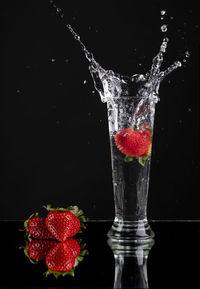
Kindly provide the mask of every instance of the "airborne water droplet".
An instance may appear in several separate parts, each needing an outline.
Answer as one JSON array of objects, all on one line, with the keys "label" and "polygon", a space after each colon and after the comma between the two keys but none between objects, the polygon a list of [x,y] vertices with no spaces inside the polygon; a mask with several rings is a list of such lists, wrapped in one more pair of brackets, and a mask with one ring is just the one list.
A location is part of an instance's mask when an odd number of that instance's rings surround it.
[{"label": "airborne water droplet", "polygon": [[166,11],[165,10],[161,10],[160,12],[162,16],[166,14]]},{"label": "airborne water droplet", "polygon": [[166,32],[167,30],[167,25],[165,24],[161,26],[161,30],[162,32]]},{"label": "airborne water droplet", "polygon": [[190,56],[190,55],[189,51],[185,51],[185,57],[189,58]]}]

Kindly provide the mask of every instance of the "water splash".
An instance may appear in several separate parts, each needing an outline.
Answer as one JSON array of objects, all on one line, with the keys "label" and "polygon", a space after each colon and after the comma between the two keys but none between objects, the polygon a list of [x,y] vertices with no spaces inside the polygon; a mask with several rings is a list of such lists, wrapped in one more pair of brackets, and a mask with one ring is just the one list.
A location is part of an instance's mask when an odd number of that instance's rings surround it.
[{"label": "water splash", "polygon": [[[93,54],[87,50],[86,46],[82,42],[80,37],[73,29],[69,23],[66,26],[74,37],[74,39],[78,41],[81,47],[84,52],[86,57],[90,63],[89,68],[91,74],[94,82],[94,86],[100,95],[102,102],[106,102],[113,97],[120,97],[123,90],[123,85],[126,83],[131,81],[133,84],[133,91],[135,85],[135,92],[137,88],[137,97],[146,97],[151,95],[156,103],[158,100],[158,92],[161,81],[169,74],[174,70],[183,65],[180,61],[176,61],[164,71],[160,71],[161,66],[163,61],[163,56],[166,51],[169,40],[167,37],[164,38],[160,47],[158,54],[154,57],[150,71],[145,74],[135,74],[131,76],[123,76],[115,73],[111,70],[106,70],[100,66],[100,65],[94,58]],[[138,89],[139,85],[141,87]],[[162,31],[165,32],[165,29]]]},{"label": "water splash", "polygon": [[[159,99],[158,95],[160,84],[166,76],[176,69],[182,66],[181,61],[176,61],[164,71],[161,70],[161,66],[163,62],[164,55],[166,51],[169,40],[169,38],[165,36],[162,42],[159,50],[155,57],[153,58],[151,67],[149,71],[143,74],[135,74],[131,76],[125,76],[117,74],[113,71],[104,69],[95,59],[92,53],[88,51],[86,47],[82,41],[80,37],[74,30],[70,24],[65,24],[67,29],[68,29],[74,38],[80,45],[86,57],[89,62],[89,68],[94,84],[95,88],[98,92],[100,96],[103,103],[107,102],[112,102],[113,99],[117,99],[123,96],[129,95],[133,95],[133,97],[140,98],[136,110],[132,119],[132,127],[137,121],[138,113],[144,104],[146,100],[150,101],[155,104]],[[50,0],[59,15],[63,19],[63,14],[62,10],[55,5],[52,0]],[[167,28],[167,24],[162,24],[161,30],[166,36]],[[163,19],[166,15],[166,11],[161,9],[160,13]],[[185,53],[185,57],[189,57],[189,52]],[[130,91],[127,91],[127,86],[128,86]]]}]

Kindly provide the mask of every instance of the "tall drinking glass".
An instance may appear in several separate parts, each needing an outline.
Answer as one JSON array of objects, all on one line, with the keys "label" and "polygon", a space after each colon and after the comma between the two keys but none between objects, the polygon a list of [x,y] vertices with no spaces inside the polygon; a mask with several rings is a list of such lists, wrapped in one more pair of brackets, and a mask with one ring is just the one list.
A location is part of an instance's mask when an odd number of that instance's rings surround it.
[{"label": "tall drinking glass", "polygon": [[111,153],[112,171],[115,211],[115,216],[113,224],[108,234],[108,237],[125,243],[145,243],[150,241],[155,236],[149,225],[147,218],[147,206],[149,183],[151,155],[155,106],[158,98],[155,94],[148,91],[148,84],[145,89],[145,83],[142,82],[139,75],[135,78],[123,77],[118,78],[112,75],[112,78],[106,76],[102,82],[104,87],[104,95],[107,90],[107,101],[108,118]]}]

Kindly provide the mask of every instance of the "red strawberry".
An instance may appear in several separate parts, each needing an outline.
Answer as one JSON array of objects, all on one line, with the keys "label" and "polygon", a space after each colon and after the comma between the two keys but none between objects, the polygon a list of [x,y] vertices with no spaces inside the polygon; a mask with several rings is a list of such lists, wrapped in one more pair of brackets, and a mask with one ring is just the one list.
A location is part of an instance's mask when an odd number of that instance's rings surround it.
[{"label": "red strawberry", "polygon": [[46,218],[45,222],[48,229],[54,237],[58,240],[62,242],[66,240],[69,237],[73,236],[79,232],[81,226],[80,221],[71,211],[67,211],[63,212],[56,210],[50,212],[49,213]]},{"label": "red strawberry", "polygon": [[37,213],[32,217],[31,217],[27,220],[24,222],[24,226],[26,230],[27,233],[34,238],[39,239],[54,239],[54,237],[49,231],[46,226],[45,222],[45,218],[39,217]]},{"label": "red strawberry", "polygon": [[76,239],[72,238],[68,238],[64,243],[66,247],[68,247],[72,254],[73,254],[74,258],[78,257],[80,253],[81,249],[80,245]]},{"label": "red strawberry", "polygon": [[50,249],[52,249],[57,243],[56,241],[40,240],[33,240],[26,246],[24,251],[27,256],[28,257],[32,260],[38,261],[41,260],[45,259],[46,256]]},{"label": "red strawberry", "polygon": [[74,267],[75,263],[75,258],[67,245],[64,245],[66,244],[62,242],[60,243],[59,243],[51,249],[48,253],[46,257],[46,264],[49,270],[55,272],[67,272],[71,270]]},{"label": "red strawberry", "polygon": [[150,155],[151,150],[152,136],[149,130],[148,129],[137,131],[139,130],[134,130],[130,128],[127,128],[116,133],[115,138],[116,145],[119,150],[124,154],[128,156],[135,157],[142,157]]}]

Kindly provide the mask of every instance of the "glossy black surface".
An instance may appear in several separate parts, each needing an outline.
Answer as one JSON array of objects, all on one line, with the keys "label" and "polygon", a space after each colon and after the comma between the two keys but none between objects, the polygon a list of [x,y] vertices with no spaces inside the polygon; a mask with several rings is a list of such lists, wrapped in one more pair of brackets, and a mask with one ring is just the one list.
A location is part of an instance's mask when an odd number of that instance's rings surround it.
[{"label": "glossy black surface", "polygon": [[[43,275],[46,269],[43,263],[36,265],[30,263],[28,259],[24,256],[23,250],[19,250],[18,247],[24,244],[24,234],[18,230],[23,227],[23,222],[0,221],[1,231],[1,268],[0,289],[9,288],[9,289],[22,288],[29,288],[33,289],[40,288],[52,289],[61,288],[113,288],[114,280],[115,265],[113,253],[107,243],[107,232],[111,226],[111,222],[88,222],[86,231],[82,234],[82,238],[86,241],[89,254],[77,268],[75,272],[75,277],[67,276],[63,278],[56,279],[52,276],[45,278]],[[147,265],[148,278],[149,288],[177,288],[198,288],[199,280],[199,275],[198,262],[200,255],[199,245],[200,243],[200,222],[150,222],[151,226],[155,233],[155,243],[149,254]],[[129,268],[132,273],[134,279],[134,268]]]}]

